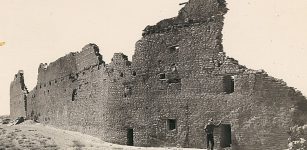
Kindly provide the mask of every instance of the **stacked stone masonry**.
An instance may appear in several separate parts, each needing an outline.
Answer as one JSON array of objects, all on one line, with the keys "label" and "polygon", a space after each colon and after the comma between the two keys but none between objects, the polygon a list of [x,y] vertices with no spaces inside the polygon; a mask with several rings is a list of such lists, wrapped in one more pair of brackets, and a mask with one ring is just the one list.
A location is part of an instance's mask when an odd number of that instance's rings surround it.
[{"label": "stacked stone masonry", "polygon": [[[71,53],[49,64],[40,64],[38,71],[38,78],[37,85],[32,91],[28,92],[24,84],[23,73],[19,71],[11,85],[11,113],[13,117],[22,116],[61,128],[86,133],[100,138],[108,142],[126,145],[132,145],[130,136],[133,136],[133,146],[172,146],[206,148],[204,126],[211,117],[217,121],[222,119],[223,124],[231,124],[231,148],[242,150],[274,150],[287,148],[290,127],[306,125],[307,106],[306,99],[299,91],[287,86],[283,81],[269,76],[263,71],[251,70],[239,64],[235,59],[227,57],[222,47],[222,34],[224,15],[227,11],[226,4],[224,0],[190,0],[179,12],[177,17],[164,20],[153,26],[147,26],[144,30],[142,39],[137,41],[135,53],[131,63],[123,53],[115,53],[109,65],[103,61],[97,45],[89,44],[84,47],[81,52]],[[220,142],[221,129],[217,129],[215,134],[218,146]],[[132,135],[128,135],[132,130]]]},{"label": "stacked stone masonry", "polygon": [[24,74],[22,70],[21,70],[15,75],[14,79],[15,80],[11,82],[10,89],[10,116],[15,118],[18,117],[26,117],[27,105],[27,97],[28,91],[24,83],[24,78],[23,74]]}]

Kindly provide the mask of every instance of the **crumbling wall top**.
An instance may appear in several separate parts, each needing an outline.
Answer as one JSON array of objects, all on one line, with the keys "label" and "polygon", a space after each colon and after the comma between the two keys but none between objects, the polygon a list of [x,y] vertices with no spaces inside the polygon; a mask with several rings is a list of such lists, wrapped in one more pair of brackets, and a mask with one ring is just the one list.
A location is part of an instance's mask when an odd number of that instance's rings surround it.
[{"label": "crumbling wall top", "polygon": [[[228,10],[226,6],[226,1],[224,0],[189,0],[187,3],[181,3],[186,5],[179,11],[178,17],[172,17],[174,18],[165,19],[152,26],[147,26],[143,31],[143,36],[153,33],[172,30],[175,27],[186,27],[192,24],[197,23],[210,22],[215,20],[215,19],[220,21],[224,19],[224,14],[226,14]],[[221,19],[216,19],[216,18],[220,18]]]},{"label": "crumbling wall top", "polygon": [[102,55],[98,52],[100,51],[99,47],[96,44],[90,43],[83,47],[81,52],[76,54],[76,56],[77,70],[80,71],[90,67],[93,66],[104,64],[106,64],[104,63]]},{"label": "crumbling wall top", "polygon": [[122,65],[126,66],[130,66],[131,64],[132,63],[128,60],[128,56],[124,55],[126,54],[120,53],[114,53],[113,57],[112,57],[110,65],[113,66]]},{"label": "crumbling wall top", "polygon": [[16,80],[18,78],[23,76],[24,72],[23,70],[19,70],[17,74],[15,74],[15,76],[14,80]]},{"label": "crumbling wall top", "polygon": [[226,6],[226,1],[224,0],[189,0],[185,7],[182,8],[179,12],[179,14],[177,18],[176,17],[177,20],[183,22],[181,21],[192,20],[200,20],[207,19],[215,15],[222,15],[222,16],[227,13],[228,10]]}]

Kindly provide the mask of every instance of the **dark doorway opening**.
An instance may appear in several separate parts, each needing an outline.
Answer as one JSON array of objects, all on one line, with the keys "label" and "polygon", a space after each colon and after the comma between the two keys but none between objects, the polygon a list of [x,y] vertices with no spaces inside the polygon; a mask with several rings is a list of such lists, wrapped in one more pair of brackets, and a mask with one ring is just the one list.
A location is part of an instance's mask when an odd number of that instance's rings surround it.
[{"label": "dark doorway opening", "polygon": [[229,124],[222,124],[221,126],[221,130],[220,134],[221,140],[220,144],[221,148],[231,147],[231,125]]},{"label": "dark doorway opening", "polygon": [[127,129],[127,145],[129,146],[133,146],[134,145],[133,134],[133,129]]}]

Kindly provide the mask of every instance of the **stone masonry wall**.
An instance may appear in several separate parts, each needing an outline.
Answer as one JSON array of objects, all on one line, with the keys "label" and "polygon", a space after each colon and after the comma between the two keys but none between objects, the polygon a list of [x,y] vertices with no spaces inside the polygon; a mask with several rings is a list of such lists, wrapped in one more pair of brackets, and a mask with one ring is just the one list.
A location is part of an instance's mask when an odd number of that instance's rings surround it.
[{"label": "stone masonry wall", "polygon": [[[204,126],[211,117],[216,121],[222,120],[222,123],[231,125],[232,149],[241,150],[283,149],[287,148],[290,129],[295,126],[303,126],[306,122],[307,101],[304,96],[293,88],[289,87],[281,80],[271,77],[261,70],[257,71],[249,69],[239,63],[234,59],[227,56],[223,50],[222,42],[223,16],[227,11],[225,0],[190,0],[179,12],[177,17],[163,20],[155,25],[145,27],[142,39],[136,42],[136,49],[131,63],[123,53],[115,53],[110,64],[105,64],[96,44],[89,44],[84,47],[81,52],[71,53],[49,64],[40,64],[38,71],[38,79],[37,86],[27,95],[26,108],[27,117],[43,123],[70,130],[78,131],[96,136],[106,141],[126,145],[129,140],[127,135],[129,130],[133,129],[133,144],[137,146],[172,146],[206,148]],[[21,77],[14,80],[11,85],[11,109],[21,110],[25,107],[16,102],[22,101],[22,87],[19,83]],[[220,137],[224,134],[219,127],[215,132],[216,146],[220,145]],[[169,125],[175,122],[174,128]]]},{"label": "stone masonry wall", "polygon": [[[82,132],[96,136],[113,143],[126,144],[126,131],[123,127],[126,116],[125,115],[127,110],[123,109],[125,104],[123,100],[126,86],[132,75],[130,68],[131,62],[128,61],[126,56],[120,53],[114,55],[111,63],[107,65],[103,63],[98,47],[93,44],[89,44],[84,47],[80,53],[72,53],[61,58],[47,66],[39,68],[39,74],[38,85],[29,94],[28,103],[29,107],[28,114],[29,118],[37,120],[40,122],[71,130]],[[39,79],[49,79],[45,81]],[[55,72],[50,75],[49,72]],[[119,137],[123,138],[120,141]]]},{"label": "stone masonry wall", "polygon": [[11,82],[10,87],[10,115],[11,117],[16,119],[18,117],[26,117],[27,105],[26,106],[27,101],[27,97],[28,91],[25,85],[24,80],[23,72],[21,69],[15,76],[13,81]]}]

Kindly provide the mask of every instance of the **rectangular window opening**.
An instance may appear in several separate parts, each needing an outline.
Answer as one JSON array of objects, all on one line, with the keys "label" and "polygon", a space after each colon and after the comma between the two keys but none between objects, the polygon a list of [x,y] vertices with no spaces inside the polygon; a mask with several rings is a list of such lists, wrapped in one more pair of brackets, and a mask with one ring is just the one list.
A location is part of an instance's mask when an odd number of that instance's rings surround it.
[{"label": "rectangular window opening", "polygon": [[226,92],[226,94],[229,94],[234,92],[235,88],[235,77],[233,76],[228,75],[230,76],[225,76],[223,80],[224,84],[224,92]]},{"label": "rectangular window opening", "polygon": [[165,73],[161,73],[160,75],[159,73],[159,79],[162,80],[166,79],[166,77]]},{"label": "rectangular window opening", "polygon": [[168,130],[175,130],[176,128],[176,119],[168,119],[167,122]]},{"label": "rectangular window opening", "polygon": [[72,95],[72,101],[75,101],[75,97],[77,94],[77,89],[74,89]]}]

